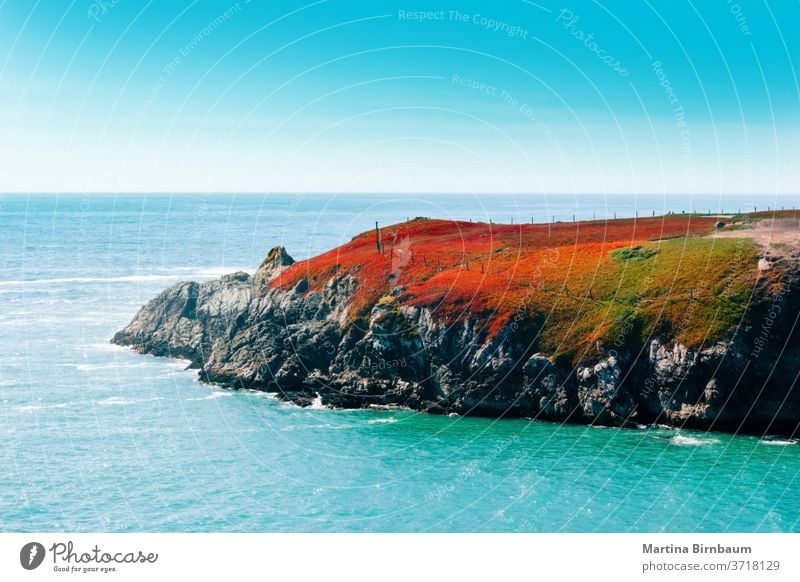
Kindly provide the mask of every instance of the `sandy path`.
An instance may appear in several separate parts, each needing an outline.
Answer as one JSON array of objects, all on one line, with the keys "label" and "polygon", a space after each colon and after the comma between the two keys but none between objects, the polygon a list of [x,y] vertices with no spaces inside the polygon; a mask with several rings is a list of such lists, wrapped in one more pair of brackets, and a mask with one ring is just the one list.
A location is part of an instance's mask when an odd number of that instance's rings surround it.
[{"label": "sandy path", "polygon": [[715,238],[750,238],[761,247],[764,256],[790,258],[796,260],[800,259],[800,218],[780,218],[776,219],[767,219],[759,220],[737,230],[721,230],[711,235]]}]

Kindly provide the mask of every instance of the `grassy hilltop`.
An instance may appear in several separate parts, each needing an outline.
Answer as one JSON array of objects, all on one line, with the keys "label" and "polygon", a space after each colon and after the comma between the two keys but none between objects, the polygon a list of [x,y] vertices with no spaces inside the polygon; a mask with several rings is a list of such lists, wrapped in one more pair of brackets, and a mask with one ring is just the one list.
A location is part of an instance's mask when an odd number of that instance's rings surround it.
[{"label": "grassy hilltop", "polygon": [[[687,345],[703,345],[729,334],[743,314],[756,284],[780,285],[780,270],[758,271],[759,247],[745,232],[751,222],[776,215],[775,213],[731,216],[669,215],[663,217],[542,224],[491,224],[419,218],[360,234],[347,244],[289,267],[270,284],[289,289],[305,278],[309,289],[320,289],[335,274],[351,273],[360,282],[349,316],[354,321],[366,318],[379,301],[431,308],[434,319],[447,325],[466,317],[480,319],[491,335],[511,328],[513,333],[528,334],[541,352],[572,363],[595,357],[599,350],[640,348],[652,333],[664,334]],[[782,212],[783,219],[795,215]]]},{"label": "grassy hilltop", "polygon": [[280,247],[274,248],[253,276],[240,271],[205,283],[178,282],[145,305],[113,341],[152,354],[190,358],[204,380],[228,386],[268,391],[304,407],[316,402],[338,408],[401,406],[431,413],[525,418],[619,426],[654,424],[765,434],[800,435],[800,333],[797,322],[800,287],[800,219],[791,214],[729,216],[672,215],[655,218],[529,225],[509,225],[418,219],[366,232],[336,249],[297,263]]}]

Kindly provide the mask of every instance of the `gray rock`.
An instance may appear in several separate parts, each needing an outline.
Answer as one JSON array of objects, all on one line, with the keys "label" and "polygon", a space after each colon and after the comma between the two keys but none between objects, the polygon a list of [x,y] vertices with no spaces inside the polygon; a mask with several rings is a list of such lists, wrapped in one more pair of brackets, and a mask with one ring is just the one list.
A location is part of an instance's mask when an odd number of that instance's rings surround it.
[{"label": "gray rock", "polygon": [[[318,397],[327,405],[345,408],[398,405],[428,412],[531,417],[551,420],[618,425],[655,422],[706,428],[794,433],[800,421],[800,389],[795,372],[800,368],[800,332],[792,322],[798,306],[798,278],[793,278],[780,298],[782,318],[768,318],[778,300],[766,287],[757,289],[743,321],[716,344],[688,347],[664,334],[652,338],[639,354],[601,350],[572,367],[537,352],[532,339],[520,339],[518,321],[489,336],[482,318],[473,314],[449,324],[438,321],[430,309],[403,303],[403,289],[391,290],[371,308],[367,320],[350,318],[352,300],[359,286],[355,275],[339,272],[319,288],[311,289],[307,279],[302,279],[290,290],[269,283],[294,262],[282,247],[274,248],[253,276],[239,272],[200,284],[193,282],[177,283],[146,304],[111,341],[149,354],[189,359],[205,381],[278,393],[280,397],[306,406]],[[768,335],[764,335],[764,321],[771,321]]]}]

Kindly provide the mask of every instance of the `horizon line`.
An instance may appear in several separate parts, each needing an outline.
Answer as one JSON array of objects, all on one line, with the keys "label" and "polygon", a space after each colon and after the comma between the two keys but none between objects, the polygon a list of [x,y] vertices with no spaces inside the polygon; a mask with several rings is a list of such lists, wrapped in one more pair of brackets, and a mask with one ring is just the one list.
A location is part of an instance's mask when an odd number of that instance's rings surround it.
[{"label": "horizon line", "polygon": [[182,190],[178,191],[162,190],[141,191],[137,190],[38,190],[34,191],[0,191],[0,195],[116,195],[120,194],[137,195],[238,195],[250,196],[289,195],[295,196],[302,195],[392,195],[396,196],[407,195],[491,195],[526,196],[580,196],[591,195],[614,196],[800,196],[800,192],[650,192],[608,192],[594,191],[566,192],[557,191],[549,192],[508,192],[486,191],[475,192],[463,191],[342,191],[338,192],[317,190],[311,191],[241,191],[229,190],[199,191]]}]

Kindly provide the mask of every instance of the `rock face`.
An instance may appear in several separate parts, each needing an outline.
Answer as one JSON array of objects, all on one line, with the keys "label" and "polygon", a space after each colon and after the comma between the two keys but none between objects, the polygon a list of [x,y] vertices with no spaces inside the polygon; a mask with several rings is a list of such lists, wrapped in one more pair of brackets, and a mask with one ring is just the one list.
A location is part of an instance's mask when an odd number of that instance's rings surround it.
[{"label": "rock face", "polygon": [[[239,272],[206,283],[182,282],[173,286],[148,303],[112,341],[149,354],[190,359],[204,381],[277,393],[282,398],[305,406],[319,397],[325,405],[348,408],[395,404],[426,412],[518,417],[623,426],[634,423],[654,423],[742,432],[796,434],[800,417],[800,390],[797,386],[797,372],[800,368],[800,334],[794,325],[800,303],[797,273],[791,271],[779,296],[765,285],[756,288],[743,320],[722,339],[710,345],[686,346],[672,340],[666,332],[652,337],[640,351],[602,350],[594,361],[565,362],[538,352],[517,332],[521,322],[511,321],[490,334],[485,320],[468,316],[447,324],[437,320],[430,309],[405,303],[399,287],[379,299],[364,318],[351,318],[352,301],[360,282],[350,273],[333,273],[322,286],[310,288],[306,277],[287,289],[269,283],[294,262],[282,247],[274,248],[253,276]],[[535,328],[546,324],[533,320],[523,322]]]}]

